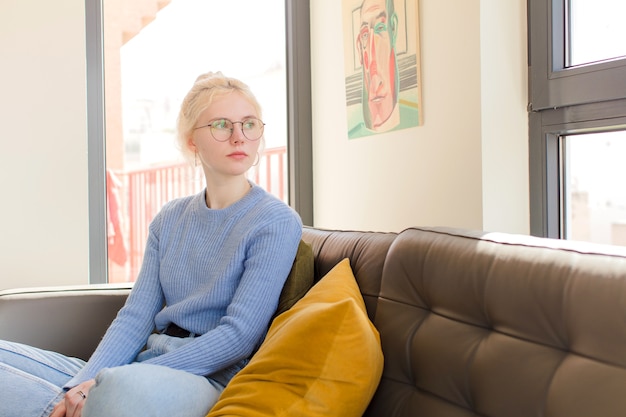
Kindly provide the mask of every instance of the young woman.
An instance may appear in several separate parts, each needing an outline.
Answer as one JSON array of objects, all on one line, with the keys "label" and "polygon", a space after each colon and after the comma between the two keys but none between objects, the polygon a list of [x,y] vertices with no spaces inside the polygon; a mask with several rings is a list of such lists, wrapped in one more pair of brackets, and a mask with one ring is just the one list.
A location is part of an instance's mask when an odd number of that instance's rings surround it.
[{"label": "young woman", "polygon": [[207,188],[199,194],[175,200],[165,205],[151,223],[143,264],[131,294],[88,362],[23,345],[0,341],[0,416],[21,417],[177,416],[205,416],[229,380],[243,367],[264,336],[276,307],[283,285],[293,263],[302,231],[301,219],[291,208],[248,180],[245,173],[258,161],[264,126],[259,104],[247,86],[241,82],[218,73],[207,73],[198,78],[182,103],[178,123],[178,138],[184,154],[203,168]]}]

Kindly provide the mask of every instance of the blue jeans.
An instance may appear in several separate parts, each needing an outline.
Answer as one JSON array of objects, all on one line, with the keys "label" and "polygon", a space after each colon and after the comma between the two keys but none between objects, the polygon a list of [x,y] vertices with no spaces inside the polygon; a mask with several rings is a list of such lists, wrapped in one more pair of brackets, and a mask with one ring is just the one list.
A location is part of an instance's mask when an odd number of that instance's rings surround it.
[{"label": "blue jeans", "polygon": [[[146,415],[158,417],[204,417],[215,403],[224,387],[220,384],[210,379],[165,367],[136,362],[129,365],[102,370],[96,377],[96,384],[91,388],[83,409],[82,417],[132,417]],[[0,417],[45,417],[49,415],[56,404],[63,399],[65,392],[62,387],[86,364],[82,360],[24,345],[0,340]],[[156,339],[162,342],[170,336],[160,335]],[[179,345],[183,340],[171,340]]]}]

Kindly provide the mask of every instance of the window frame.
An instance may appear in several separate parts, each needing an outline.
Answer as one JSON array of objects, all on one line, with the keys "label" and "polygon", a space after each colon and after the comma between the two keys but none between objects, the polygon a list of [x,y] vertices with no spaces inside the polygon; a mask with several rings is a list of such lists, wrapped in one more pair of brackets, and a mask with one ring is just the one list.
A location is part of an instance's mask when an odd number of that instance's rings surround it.
[{"label": "window frame", "polygon": [[568,0],[528,0],[528,21],[530,73],[530,109],[534,111],[567,106],[620,99],[626,97],[626,83],[618,83],[626,74],[626,57],[567,68],[566,34],[567,24],[563,18]]},{"label": "window frame", "polygon": [[[304,225],[313,225],[312,135],[311,93],[310,38],[310,13],[309,0],[285,0],[287,88],[287,131],[289,204],[299,213]],[[87,100],[88,169],[89,227],[89,283],[94,284],[106,283],[108,279],[106,209],[105,138],[104,71],[103,18],[102,0],[85,0]]]},{"label": "window frame", "polygon": [[555,238],[563,238],[561,188],[562,190],[560,137],[564,135],[611,131],[626,128],[626,83],[619,82],[626,79],[626,58],[616,59],[567,68],[565,42],[567,23],[564,18],[568,0],[528,0],[529,94],[529,145],[530,231],[531,235]]}]

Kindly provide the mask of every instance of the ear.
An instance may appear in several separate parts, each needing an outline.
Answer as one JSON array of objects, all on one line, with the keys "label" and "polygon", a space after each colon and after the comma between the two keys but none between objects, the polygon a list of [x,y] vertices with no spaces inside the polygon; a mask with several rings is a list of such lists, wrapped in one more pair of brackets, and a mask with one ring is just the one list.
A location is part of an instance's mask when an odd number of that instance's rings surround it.
[{"label": "ear", "polygon": [[194,141],[192,136],[190,135],[187,140],[187,146],[189,150],[195,153],[196,151],[197,153],[197,147]]},{"label": "ear", "polygon": [[396,13],[394,12],[390,19],[390,25],[389,23],[390,28],[391,40],[392,47],[394,47],[395,49],[396,40],[398,33],[398,17]]}]

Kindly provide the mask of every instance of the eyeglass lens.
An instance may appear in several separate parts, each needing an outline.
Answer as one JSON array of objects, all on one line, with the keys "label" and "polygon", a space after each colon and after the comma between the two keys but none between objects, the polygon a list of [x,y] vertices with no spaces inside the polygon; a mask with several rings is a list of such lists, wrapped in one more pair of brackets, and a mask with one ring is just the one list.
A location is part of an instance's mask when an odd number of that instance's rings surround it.
[{"label": "eyeglass lens", "polygon": [[249,140],[257,140],[262,136],[264,128],[264,123],[260,120],[255,118],[252,118],[241,121],[234,122],[227,119],[218,119],[211,122],[210,126],[210,130],[215,140],[222,142],[229,140],[231,137],[234,129],[234,125],[238,123],[241,124],[241,128],[244,136]]}]

